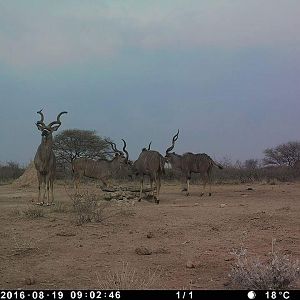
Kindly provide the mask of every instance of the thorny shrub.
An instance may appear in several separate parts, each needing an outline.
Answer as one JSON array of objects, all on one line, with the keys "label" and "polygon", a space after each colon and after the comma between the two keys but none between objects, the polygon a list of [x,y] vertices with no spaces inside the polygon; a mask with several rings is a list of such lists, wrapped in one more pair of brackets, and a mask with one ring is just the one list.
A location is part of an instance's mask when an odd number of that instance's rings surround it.
[{"label": "thorny shrub", "polygon": [[146,290],[149,289],[155,289],[159,285],[159,281],[161,276],[161,271],[158,267],[155,271],[150,271],[146,272],[144,271],[140,271],[131,266],[127,263],[123,262],[122,267],[117,269],[113,271],[111,270],[106,273],[105,276],[100,278],[99,274],[97,274],[98,283],[100,288],[108,290],[109,289],[117,290],[140,289]]},{"label": "thorny shrub", "polygon": [[238,250],[233,250],[232,254],[236,257],[236,263],[233,265],[229,276],[232,280],[232,282],[241,288],[246,289],[255,289],[274,290],[291,288],[300,275],[299,268],[299,262],[286,255],[274,251],[274,241],[272,241],[272,251],[268,256],[267,260],[263,261],[257,257],[249,257],[247,250],[242,247]]}]

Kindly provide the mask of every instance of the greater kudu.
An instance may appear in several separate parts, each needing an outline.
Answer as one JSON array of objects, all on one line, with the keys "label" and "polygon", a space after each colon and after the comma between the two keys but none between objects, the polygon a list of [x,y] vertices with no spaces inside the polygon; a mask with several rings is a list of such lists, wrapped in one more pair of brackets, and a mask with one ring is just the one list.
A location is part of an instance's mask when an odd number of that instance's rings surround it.
[{"label": "greater kudu", "polygon": [[[40,144],[35,155],[34,162],[35,167],[37,171],[38,181],[38,187],[39,191],[38,198],[38,204],[43,205],[45,196],[47,189],[47,205],[50,205],[49,200],[49,189],[51,189],[51,205],[54,199],[53,190],[53,183],[55,178],[56,162],[55,156],[52,148],[53,144],[53,140],[52,133],[60,127],[61,123],[60,118],[62,114],[66,114],[68,112],[62,112],[58,114],[57,119],[58,120],[51,122],[47,127],[44,123],[44,116],[41,110],[37,112],[41,116],[41,120],[36,123],[37,128],[42,132],[42,139]],[[43,199],[40,203],[41,191],[41,187],[44,183],[44,190]]]},{"label": "greater kudu", "polygon": [[[164,159],[162,155],[158,152],[150,149],[151,142],[148,148],[148,150],[144,148],[140,154],[138,158],[133,164],[133,168],[134,172],[140,176],[140,194],[139,201],[141,201],[142,197],[143,186],[144,180],[144,176],[147,175],[150,177],[150,182],[151,188],[153,195],[153,199],[155,199],[155,203],[159,204],[159,196],[161,184],[161,176],[164,172]],[[156,200],[154,193],[153,181],[155,182],[156,190]]]},{"label": "greater kudu", "polygon": [[122,139],[124,144],[123,149],[124,153],[116,148],[115,143],[109,141],[105,141],[110,144],[115,154],[114,158],[110,160],[105,159],[95,160],[87,158],[77,158],[73,161],[72,166],[73,171],[74,175],[74,181],[76,190],[78,190],[78,185],[79,181],[83,176],[91,178],[99,179],[107,187],[107,179],[118,173],[124,165],[125,167],[128,162],[128,153],[126,149],[126,142]]},{"label": "greater kudu", "polygon": [[179,133],[179,129],[178,132],[174,136],[172,140],[172,146],[167,149],[165,157],[167,162],[171,164],[172,168],[179,170],[182,172],[186,179],[187,186],[186,190],[187,192],[187,196],[189,195],[191,174],[194,173],[199,173],[203,178],[203,193],[201,193],[201,197],[204,193],[207,182],[209,183],[209,196],[211,196],[211,172],[214,165],[220,169],[223,169],[223,167],[215,162],[210,156],[204,153],[195,154],[190,152],[185,153],[182,155],[177,154],[174,152],[170,152],[174,147],[176,141],[177,141]]}]

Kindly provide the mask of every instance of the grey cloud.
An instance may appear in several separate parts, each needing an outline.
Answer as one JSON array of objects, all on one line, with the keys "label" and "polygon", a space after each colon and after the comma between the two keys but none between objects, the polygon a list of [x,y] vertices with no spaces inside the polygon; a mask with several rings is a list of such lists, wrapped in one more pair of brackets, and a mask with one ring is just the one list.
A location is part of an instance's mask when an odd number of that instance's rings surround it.
[{"label": "grey cloud", "polygon": [[300,3],[296,1],[275,1],[265,0],[263,5],[258,1],[155,1],[150,3],[134,1],[69,1],[49,3],[27,0],[26,4],[11,0],[1,5],[0,20],[0,59],[17,68],[33,65],[52,66],[77,62],[84,63],[96,60],[106,60],[122,54],[123,48],[160,49],[166,49],[174,47],[191,49],[205,47],[219,47],[232,49],[238,47],[290,47],[300,49],[300,42],[298,36]]}]

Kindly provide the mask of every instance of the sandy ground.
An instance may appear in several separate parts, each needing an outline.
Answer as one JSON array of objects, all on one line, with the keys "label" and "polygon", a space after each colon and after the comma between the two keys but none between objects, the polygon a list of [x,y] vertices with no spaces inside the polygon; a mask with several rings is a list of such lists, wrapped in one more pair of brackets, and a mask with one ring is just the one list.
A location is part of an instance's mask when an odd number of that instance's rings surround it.
[{"label": "sandy ground", "polygon": [[[214,192],[212,197],[205,196],[200,197],[201,187],[196,185],[191,186],[191,196],[187,197],[180,191],[180,184],[163,184],[161,198],[159,206],[144,200],[136,203],[126,212],[107,219],[100,223],[89,223],[78,227],[74,222],[74,215],[71,211],[55,212],[53,208],[43,207],[46,216],[35,219],[29,219],[17,214],[29,208],[30,202],[35,201],[37,192],[35,188],[17,189],[10,185],[0,185],[0,288],[50,289],[100,288],[109,272],[121,272],[122,264],[126,263],[139,274],[146,277],[149,272],[156,272],[157,279],[153,287],[168,289],[190,288],[195,289],[229,289],[234,288],[228,277],[234,258],[230,251],[239,248],[243,243],[250,255],[265,257],[271,250],[271,239],[276,239],[276,249],[299,259],[300,255],[299,241],[300,237],[300,183],[285,184],[222,185],[213,187]],[[63,185],[55,185],[56,200],[71,208],[71,201]],[[150,250],[152,255],[138,255],[135,250],[143,246]],[[193,262],[195,268],[186,268],[187,261]]]}]

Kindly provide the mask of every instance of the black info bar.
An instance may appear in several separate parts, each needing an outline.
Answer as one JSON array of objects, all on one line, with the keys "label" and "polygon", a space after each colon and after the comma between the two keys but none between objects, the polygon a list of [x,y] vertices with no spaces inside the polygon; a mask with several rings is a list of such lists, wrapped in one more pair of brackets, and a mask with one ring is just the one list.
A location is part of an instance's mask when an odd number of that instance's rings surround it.
[{"label": "black info bar", "polygon": [[292,290],[264,291],[260,290],[256,291],[234,290],[1,290],[0,300],[12,300],[16,299],[25,300],[40,300],[83,299],[101,299],[116,300],[120,299],[124,300],[141,299],[145,300],[149,299],[153,300],[158,299],[169,300],[184,300],[203,299],[207,300],[212,299],[227,299],[225,300],[235,299],[244,300],[242,299],[273,300],[278,299],[283,300],[300,299],[300,290]]}]

